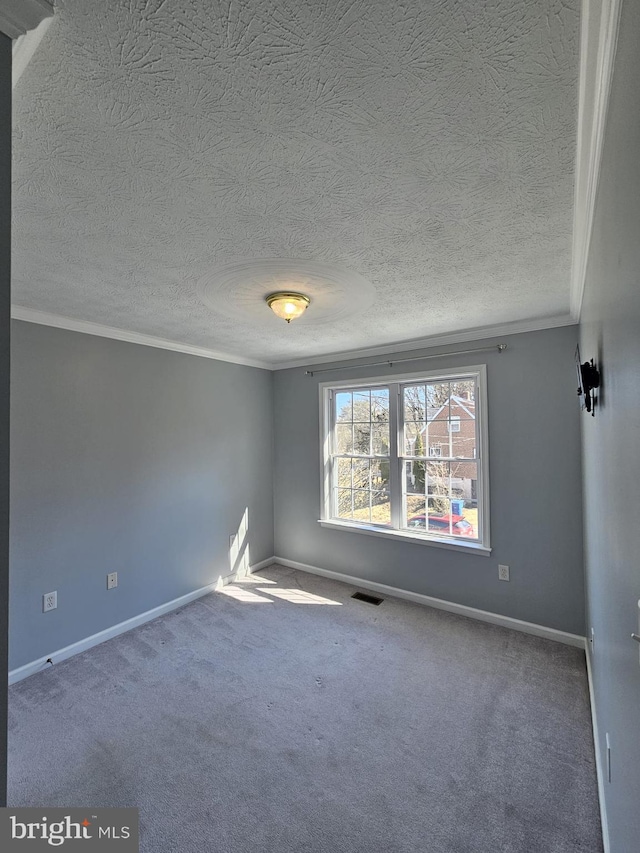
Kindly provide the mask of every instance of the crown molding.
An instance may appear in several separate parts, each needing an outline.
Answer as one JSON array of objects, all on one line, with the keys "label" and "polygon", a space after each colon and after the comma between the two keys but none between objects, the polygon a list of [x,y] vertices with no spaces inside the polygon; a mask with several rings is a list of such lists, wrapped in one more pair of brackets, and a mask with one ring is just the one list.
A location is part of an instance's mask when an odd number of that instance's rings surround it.
[{"label": "crown molding", "polygon": [[11,312],[12,318],[23,321],[105,338],[178,352],[194,356],[265,369],[272,369],[271,365],[266,362],[234,355],[202,347],[194,346],[144,334],[71,318],[13,305]]},{"label": "crown molding", "polygon": [[270,369],[279,370],[309,366],[398,353],[416,350],[420,350],[472,341],[476,341],[499,336],[517,334],[566,326],[575,325],[577,320],[572,316],[567,314],[554,317],[513,322],[469,329],[454,333],[433,336],[369,348],[346,351],[290,361],[272,364]]},{"label": "crown molding", "polygon": [[576,321],[580,320],[602,156],[602,150],[617,43],[622,0],[583,0],[581,22],[578,121],[574,207],[572,270],[570,296],[570,312]]},{"label": "crown molding", "polygon": [[46,18],[51,17],[54,13],[53,1],[47,0],[0,0],[0,31],[12,39],[16,39],[30,30],[34,29]]},{"label": "crown molding", "polygon": [[12,65],[12,88],[15,89],[16,85],[37,49],[52,21],[54,17],[48,17],[43,19],[35,29],[31,30],[20,36],[13,42]]},{"label": "crown molding", "polygon": [[333,353],[281,363],[247,358],[229,353],[170,340],[32,309],[12,304],[11,317],[17,320],[115,340],[163,349],[195,356],[274,371],[284,369],[330,363],[373,356],[392,354],[490,338],[497,336],[530,332],[576,324],[576,320],[570,315],[516,322],[465,330],[460,332],[362,349]]}]

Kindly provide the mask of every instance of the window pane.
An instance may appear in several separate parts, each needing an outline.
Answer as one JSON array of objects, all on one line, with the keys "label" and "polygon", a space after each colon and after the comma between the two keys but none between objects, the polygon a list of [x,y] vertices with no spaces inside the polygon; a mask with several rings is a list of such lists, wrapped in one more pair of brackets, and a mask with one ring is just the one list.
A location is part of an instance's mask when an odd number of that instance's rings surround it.
[{"label": "window pane", "polygon": [[378,491],[371,492],[371,522],[378,524],[391,524],[391,509],[389,496],[386,492]]},{"label": "window pane", "polygon": [[354,432],[353,445],[353,452],[356,453],[370,455],[371,453],[371,423],[354,423],[353,428]]},{"label": "window pane", "polygon": [[352,491],[345,489],[336,489],[336,513],[339,518],[352,518],[353,513],[352,500]]},{"label": "window pane", "polygon": [[424,422],[409,422],[404,425],[405,446],[404,449],[404,455],[409,456],[425,456],[424,433],[426,425]]},{"label": "window pane", "polygon": [[342,488],[351,488],[352,484],[351,478],[352,464],[352,460],[348,458],[340,458],[336,460],[336,485]]},{"label": "window pane", "polygon": [[447,498],[450,496],[450,466],[448,462],[428,462],[426,466],[425,478],[426,482],[426,493],[433,496],[443,496]]},{"label": "window pane", "polygon": [[[450,508],[450,498],[446,497],[427,497],[427,509],[429,517],[435,516],[439,518],[446,516],[448,519]],[[442,526],[441,522],[437,522],[435,526]]]},{"label": "window pane", "polygon": [[373,422],[389,422],[389,389],[373,389],[371,392],[371,418]]},{"label": "window pane", "polygon": [[414,385],[403,388],[404,411],[404,417],[405,421],[423,421],[426,417],[426,391],[424,385]]},{"label": "window pane", "polygon": [[335,453],[343,455],[344,454],[348,454],[353,452],[353,445],[352,424],[337,424],[335,433],[336,439]]},{"label": "window pane", "polygon": [[452,535],[452,517],[449,511],[449,500],[438,498],[428,498],[427,507],[427,518],[428,522],[427,529],[430,533],[445,535]]},{"label": "window pane", "polygon": [[459,432],[451,433],[451,451],[450,455],[455,458],[465,458],[472,459],[476,458],[476,425],[474,420],[462,420],[458,422],[460,427]]},{"label": "window pane", "polygon": [[414,460],[405,462],[405,489],[407,495],[425,495],[425,467],[426,463],[423,461]]},{"label": "window pane", "polygon": [[403,525],[412,529],[426,531],[426,501],[424,497],[412,496],[407,496],[406,503],[406,518]]},{"label": "window pane", "polygon": [[429,496],[427,499],[427,508],[430,516],[448,516],[450,509],[450,498],[447,496]]},{"label": "window pane", "polygon": [[360,422],[371,422],[370,391],[357,391],[353,392],[353,420]]},{"label": "window pane", "polygon": [[338,392],[335,396],[335,401],[336,421],[341,422],[350,422],[352,419],[352,396],[351,392]]},{"label": "window pane", "polygon": [[354,516],[367,521],[369,520],[369,515],[370,493],[368,490],[355,490],[353,493],[353,498]]},{"label": "window pane", "polygon": [[427,424],[424,437],[425,455],[431,458],[449,457],[450,449],[450,434],[447,420],[436,420]]},{"label": "window pane", "polygon": [[374,423],[372,426],[372,431],[371,435],[372,441],[372,455],[388,455],[390,447],[389,438],[389,423]]},{"label": "window pane", "polygon": [[450,381],[426,385],[427,419],[430,420],[438,418],[446,420],[449,418]]},{"label": "window pane", "polygon": [[[468,409],[472,412],[475,407],[475,381],[471,379],[451,383],[452,409],[458,404]],[[464,412],[462,411],[457,413],[464,417]]]},{"label": "window pane", "polygon": [[389,485],[389,462],[384,460],[371,460],[370,465],[371,488],[376,490],[383,491],[388,489]]},{"label": "window pane", "polygon": [[471,462],[451,462],[451,489],[452,497],[459,500],[463,500],[467,508],[477,508],[477,480],[478,474],[477,467],[477,463]]},{"label": "window pane", "polygon": [[370,464],[368,459],[352,459],[352,466],[353,488],[356,489],[367,489],[370,487],[369,474],[369,468]]}]

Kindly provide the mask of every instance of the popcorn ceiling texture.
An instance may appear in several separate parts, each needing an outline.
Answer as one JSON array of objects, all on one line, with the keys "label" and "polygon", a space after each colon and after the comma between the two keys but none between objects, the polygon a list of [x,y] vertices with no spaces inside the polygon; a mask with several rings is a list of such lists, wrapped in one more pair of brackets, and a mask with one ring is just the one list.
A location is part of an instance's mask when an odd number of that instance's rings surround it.
[{"label": "popcorn ceiling texture", "polygon": [[[400,341],[510,321],[562,315],[568,313],[577,96],[579,0],[404,0],[155,0],[105,3],[101,0],[57,0],[55,20],[14,92],[14,302],[22,306],[272,362]],[[311,308],[303,324],[274,324],[267,308],[240,321],[203,304],[200,284],[217,268],[277,257],[338,265],[369,282],[376,294],[350,316],[314,325]]]}]

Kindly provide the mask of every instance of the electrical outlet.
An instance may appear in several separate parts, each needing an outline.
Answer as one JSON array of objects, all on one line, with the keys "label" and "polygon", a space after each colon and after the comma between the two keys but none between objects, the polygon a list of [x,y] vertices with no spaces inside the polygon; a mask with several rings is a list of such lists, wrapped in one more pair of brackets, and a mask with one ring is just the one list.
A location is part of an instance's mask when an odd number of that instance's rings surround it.
[{"label": "electrical outlet", "polygon": [[57,590],[52,592],[48,593],[43,596],[43,612],[47,612],[57,608]]},{"label": "electrical outlet", "polygon": [[118,577],[117,572],[107,574],[107,589],[109,590],[117,587],[118,583]]},{"label": "electrical outlet", "polygon": [[607,779],[610,784],[611,781],[611,749],[609,733],[607,731],[606,736],[606,765]]},{"label": "electrical outlet", "polygon": [[510,581],[510,571],[509,566],[505,565],[498,565],[498,576],[500,581]]},{"label": "electrical outlet", "polygon": [[590,635],[589,640],[591,653],[593,654],[595,645],[595,632],[593,626],[590,630]]}]

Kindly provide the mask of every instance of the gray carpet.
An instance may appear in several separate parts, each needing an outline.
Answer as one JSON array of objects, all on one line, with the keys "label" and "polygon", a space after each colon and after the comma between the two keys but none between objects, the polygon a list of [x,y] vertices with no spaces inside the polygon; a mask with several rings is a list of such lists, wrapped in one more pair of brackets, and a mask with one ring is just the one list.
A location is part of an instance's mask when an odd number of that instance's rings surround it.
[{"label": "gray carpet", "polygon": [[14,806],[138,806],[141,814],[141,850],[147,853],[247,853],[564,853],[602,852],[584,654],[576,649],[394,599],[377,607],[352,600],[350,586],[274,566],[222,594],[213,594],[17,684],[10,691],[10,804]]}]

